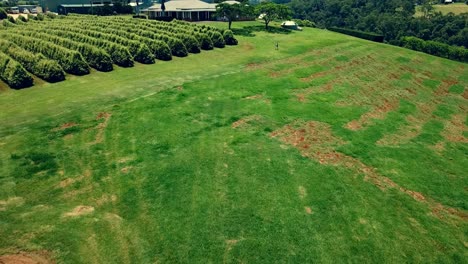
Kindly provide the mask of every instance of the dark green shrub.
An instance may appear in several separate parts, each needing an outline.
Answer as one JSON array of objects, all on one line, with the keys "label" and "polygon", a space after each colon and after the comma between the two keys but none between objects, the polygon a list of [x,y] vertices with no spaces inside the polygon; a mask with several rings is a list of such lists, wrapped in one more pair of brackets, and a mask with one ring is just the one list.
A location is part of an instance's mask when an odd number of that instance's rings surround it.
[{"label": "dark green shrub", "polygon": [[237,45],[238,43],[237,39],[235,39],[233,32],[230,30],[225,30],[223,34],[224,42],[225,40],[226,45]]},{"label": "dark green shrub", "polygon": [[56,61],[46,59],[42,54],[36,54],[23,49],[13,43],[9,42],[5,40],[0,40],[0,51],[8,55],[17,61],[22,64],[25,69],[42,79],[50,82],[54,82],[61,81],[65,79],[65,74],[63,70],[60,66]]},{"label": "dark green shrub", "polygon": [[35,64],[34,67],[33,73],[37,76],[49,82],[59,82],[65,80],[65,73],[60,65],[55,61],[54,60],[42,59]]},{"label": "dark green shrub", "polygon": [[43,21],[44,19],[44,15],[42,13],[38,13],[36,17],[38,19],[36,20]]},{"label": "dark green shrub", "polygon": [[13,33],[7,33],[9,34],[0,33],[1,37],[5,38],[23,48],[32,52],[37,53],[41,53],[47,57],[51,59],[56,60],[65,71],[72,74],[78,75],[82,75],[89,74],[89,66],[84,60],[79,52],[68,49],[65,48],[50,42]]},{"label": "dark green shrub", "polygon": [[158,40],[156,49],[154,52],[155,57],[160,60],[168,61],[172,59],[172,55],[171,50],[168,45],[164,42],[163,41],[159,41]]},{"label": "dark green shrub", "polygon": [[8,21],[14,24],[16,23],[15,19],[11,16],[8,16]]},{"label": "dark green shrub", "polygon": [[306,20],[297,19],[293,19],[294,23],[295,21],[297,25],[301,27],[309,27],[314,28],[316,27],[315,23],[309,20],[305,19]]},{"label": "dark green shrub", "polygon": [[155,57],[148,47],[144,44],[140,44],[140,45],[136,52],[135,53],[134,59],[139,62],[142,63],[147,64],[151,64],[155,63]]},{"label": "dark green shrub", "polygon": [[383,42],[384,40],[384,36],[378,34],[367,32],[342,28],[330,27],[331,28],[327,28],[332,31],[337,32],[348,35],[360,38],[365,39],[376,42]]},{"label": "dark green shrub", "polygon": [[57,16],[56,14],[51,12],[47,12],[46,15],[46,17],[50,19],[54,19],[58,17]]},{"label": "dark green shrub", "polygon": [[200,45],[196,38],[190,35],[186,34],[177,34],[176,36],[183,42],[187,49],[189,53],[200,53]]},{"label": "dark green shrub", "polygon": [[33,85],[33,79],[31,75],[17,62],[5,54],[0,52],[0,78],[12,88],[15,89],[19,89],[29,87]]},{"label": "dark green shrub", "polygon": [[173,38],[168,38],[167,44],[171,50],[172,55],[179,57],[184,57],[188,55],[188,52],[185,46],[182,42],[181,40]]},{"label": "dark green shrub", "polygon": [[214,47],[213,42],[209,36],[205,33],[199,33],[195,34],[197,35],[200,45],[201,49],[204,50],[212,50]]},{"label": "dark green shrub", "polygon": [[21,15],[18,17],[19,22],[20,21],[23,22],[27,22],[28,21],[27,18]]},{"label": "dark green shrub", "polygon": [[209,31],[208,34],[213,42],[214,47],[220,48],[224,48],[225,46],[225,42],[223,36],[217,31]]},{"label": "dark green shrub", "polygon": [[8,16],[6,11],[2,8],[0,8],[0,20],[2,19],[6,19]]},{"label": "dark green shrub", "polygon": [[468,50],[462,47],[454,46],[434,41],[425,41],[421,39],[414,37],[403,37],[400,43],[403,47],[414,50],[419,51],[433,55],[446,58],[463,62],[468,62]]}]

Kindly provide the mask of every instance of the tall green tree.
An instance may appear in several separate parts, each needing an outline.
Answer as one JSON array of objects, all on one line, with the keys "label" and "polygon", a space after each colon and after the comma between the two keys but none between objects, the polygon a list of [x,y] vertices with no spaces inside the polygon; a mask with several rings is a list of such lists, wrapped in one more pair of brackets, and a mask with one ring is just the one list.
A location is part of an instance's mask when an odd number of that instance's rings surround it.
[{"label": "tall green tree", "polygon": [[289,7],[285,5],[272,3],[273,2],[262,2],[262,3],[256,6],[255,10],[257,15],[261,17],[261,18],[265,23],[265,27],[267,30],[270,28],[268,27],[270,22],[276,19],[285,19],[290,17],[291,15],[291,11]]},{"label": "tall green tree", "polygon": [[233,4],[221,3],[216,6],[216,11],[218,16],[220,17],[224,17],[227,19],[228,23],[228,28],[231,29],[232,22],[237,20],[242,17],[252,15],[253,11],[253,7],[250,6],[244,2],[244,3],[237,4]]}]

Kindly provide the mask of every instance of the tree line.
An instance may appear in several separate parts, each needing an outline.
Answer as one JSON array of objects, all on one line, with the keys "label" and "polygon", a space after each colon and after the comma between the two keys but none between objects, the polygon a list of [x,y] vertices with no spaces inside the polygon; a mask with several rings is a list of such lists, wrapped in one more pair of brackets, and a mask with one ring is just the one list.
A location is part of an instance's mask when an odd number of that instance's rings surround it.
[{"label": "tree line", "polygon": [[[314,21],[317,26],[325,28],[332,27],[337,27],[346,28],[377,33],[384,35],[386,41],[390,43],[400,45],[402,37],[411,36],[426,40],[430,40],[452,45],[468,47],[468,13],[458,15],[450,14],[445,15],[430,8],[431,5],[430,0],[415,0],[411,1],[405,0],[290,0],[287,4],[291,9],[295,18],[306,19]],[[424,13],[423,16],[415,17],[416,8],[417,4],[421,5]]]}]

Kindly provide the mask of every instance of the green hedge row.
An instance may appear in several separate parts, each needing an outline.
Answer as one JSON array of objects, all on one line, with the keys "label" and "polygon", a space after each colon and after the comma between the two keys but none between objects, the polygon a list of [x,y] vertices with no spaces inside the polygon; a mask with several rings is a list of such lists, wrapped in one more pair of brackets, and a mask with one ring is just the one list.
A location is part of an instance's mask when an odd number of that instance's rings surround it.
[{"label": "green hedge row", "polygon": [[145,30],[135,25],[129,24],[128,23],[124,24],[107,22],[103,21],[99,22],[100,21],[94,21],[101,26],[106,26],[109,28],[127,31],[125,32],[133,33],[142,37],[143,37],[155,40],[161,40],[167,43],[171,51],[172,55],[179,57],[184,57],[188,55],[188,51],[183,42],[179,39],[163,34],[158,34],[148,30]]},{"label": "green hedge row", "polygon": [[28,28],[30,30],[20,30],[10,31],[12,32],[33,38],[53,43],[55,44],[69,49],[78,51],[85,59],[89,66],[103,72],[108,72],[113,70],[112,60],[109,54],[102,49],[97,48],[91,45],[81,42],[74,41],[63,37],[57,36],[54,34],[60,34],[61,31],[53,30],[49,29],[45,31],[36,32]]},{"label": "green hedge row", "polygon": [[0,53],[0,78],[12,88],[19,89],[29,87],[33,85],[33,79],[31,75],[22,67],[20,63],[17,62],[7,55],[1,52]]},{"label": "green hedge row", "polygon": [[[171,60],[172,58],[171,51],[169,47],[165,42],[161,40],[148,38],[128,31],[123,30],[122,27],[107,27],[107,28],[103,25],[94,21],[79,21],[71,25],[67,24],[68,27],[78,28],[79,29],[86,28],[86,30],[90,30],[101,33],[113,35],[121,39],[127,39],[134,42],[139,43],[137,48],[134,52],[140,52],[139,54],[133,53],[137,61],[143,62],[145,60],[150,60],[146,57],[147,52],[144,47],[140,46],[142,44],[146,45],[153,53],[156,58],[162,60]],[[115,37],[114,40],[118,40]]]},{"label": "green hedge row", "polygon": [[434,41],[425,41],[421,39],[414,37],[403,37],[401,40],[401,46],[410,49],[414,50],[419,51],[433,55],[446,58],[463,62],[468,62],[468,49],[462,47],[454,46]]},{"label": "green hedge row", "polygon": [[18,34],[12,33],[6,33],[0,32],[0,37],[7,39],[15,43],[19,46],[29,51],[36,53],[41,53],[47,57],[51,59],[56,60],[65,71],[65,72],[70,73],[76,75],[85,75],[90,73],[89,65],[85,61],[82,56],[79,52],[62,47],[53,43],[29,37]]},{"label": "green hedge row", "polygon": [[360,31],[356,30],[342,28],[330,27],[331,28],[327,28],[332,31],[337,32],[356,37],[372,41],[377,42],[383,42],[384,40],[384,36],[382,35],[377,34],[373,33]]},{"label": "green hedge row", "polygon": [[20,63],[25,68],[30,72],[42,79],[49,82],[57,82],[65,80],[65,73],[60,65],[56,61],[45,58],[42,54],[38,53],[33,53],[21,48],[15,44],[11,42],[4,40],[0,40],[0,51],[8,55]]},{"label": "green hedge row", "polygon": [[[132,67],[134,64],[133,57],[130,53],[129,49],[125,46],[102,39],[94,37],[90,37],[82,32],[76,32],[76,28],[68,25],[56,25],[49,23],[42,27],[33,29],[41,32],[48,33],[77,42],[85,44],[106,53],[109,57],[111,61],[117,65],[124,67]],[[150,58],[149,58],[150,62],[152,60],[154,64],[154,58]]]}]

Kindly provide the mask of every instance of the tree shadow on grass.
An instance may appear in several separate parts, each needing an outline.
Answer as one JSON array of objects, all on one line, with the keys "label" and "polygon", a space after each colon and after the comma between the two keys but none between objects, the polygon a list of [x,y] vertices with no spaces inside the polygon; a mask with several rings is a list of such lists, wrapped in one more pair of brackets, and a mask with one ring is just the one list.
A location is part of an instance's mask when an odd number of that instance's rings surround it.
[{"label": "tree shadow on grass", "polygon": [[280,27],[269,26],[268,30],[266,30],[264,25],[258,25],[254,26],[248,26],[241,28],[236,28],[232,29],[233,33],[236,35],[244,36],[248,37],[252,37],[256,36],[254,32],[266,32],[274,34],[290,34],[292,30],[282,28]]}]

